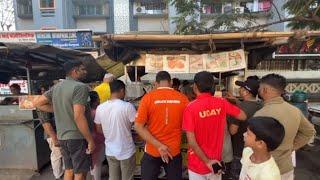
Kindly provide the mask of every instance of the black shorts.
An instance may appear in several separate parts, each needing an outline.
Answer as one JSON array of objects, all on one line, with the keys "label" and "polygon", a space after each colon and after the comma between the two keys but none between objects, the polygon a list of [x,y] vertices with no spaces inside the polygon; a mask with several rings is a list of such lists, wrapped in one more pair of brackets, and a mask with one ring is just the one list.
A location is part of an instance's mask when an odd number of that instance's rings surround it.
[{"label": "black shorts", "polygon": [[86,154],[87,144],[86,140],[82,139],[73,139],[71,140],[60,140],[59,143],[61,147],[61,151],[63,158],[65,169],[72,169],[75,174],[85,173],[89,171],[90,171],[91,162],[91,158],[90,155]]},{"label": "black shorts", "polygon": [[181,180],[182,178],[182,158],[181,154],[180,154],[176,156],[171,160],[170,160],[168,164],[163,162],[161,157],[154,157],[146,153],[144,153],[141,164],[141,170],[142,180],[153,180],[157,179],[157,178],[160,173],[160,167],[163,166],[166,172],[167,178],[167,180]]}]

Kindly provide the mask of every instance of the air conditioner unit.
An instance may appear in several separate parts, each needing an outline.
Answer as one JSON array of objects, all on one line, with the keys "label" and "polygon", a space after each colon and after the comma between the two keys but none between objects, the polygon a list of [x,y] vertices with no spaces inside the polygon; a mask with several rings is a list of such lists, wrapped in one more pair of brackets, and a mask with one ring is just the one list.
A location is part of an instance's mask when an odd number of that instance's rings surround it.
[{"label": "air conditioner unit", "polygon": [[235,12],[235,13],[240,14],[244,13],[244,7],[236,7],[234,8]]},{"label": "air conditioner unit", "polygon": [[145,6],[137,6],[135,10],[135,14],[142,14],[146,13],[146,9]]}]

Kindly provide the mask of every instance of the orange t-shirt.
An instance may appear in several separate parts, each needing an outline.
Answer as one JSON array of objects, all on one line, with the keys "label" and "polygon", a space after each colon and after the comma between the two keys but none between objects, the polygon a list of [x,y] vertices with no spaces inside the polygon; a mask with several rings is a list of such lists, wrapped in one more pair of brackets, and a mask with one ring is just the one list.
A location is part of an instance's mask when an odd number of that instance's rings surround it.
[{"label": "orange t-shirt", "polygon": [[[183,114],[184,110],[188,103],[188,98],[184,95],[176,91],[171,88],[159,88],[152,91],[145,95],[140,102],[135,122],[137,123],[146,124],[149,131],[156,139],[167,146],[168,146],[170,152],[174,157],[180,153],[180,149],[182,129],[182,122]],[[145,152],[152,156],[156,157],[160,157],[158,149],[151,144],[147,142],[145,148]]]}]

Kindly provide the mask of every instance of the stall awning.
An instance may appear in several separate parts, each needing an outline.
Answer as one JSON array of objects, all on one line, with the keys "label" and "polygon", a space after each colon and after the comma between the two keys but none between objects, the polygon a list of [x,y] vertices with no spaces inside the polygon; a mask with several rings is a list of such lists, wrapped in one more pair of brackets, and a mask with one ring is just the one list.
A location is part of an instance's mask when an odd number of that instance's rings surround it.
[{"label": "stall awning", "polygon": [[31,76],[31,78],[36,80],[41,79],[49,80],[54,79],[64,78],[65,74],[63,70],[63,64],[68,61],[79,60],[83,62],[86,66],[88,71],[88,75],[86,81],[87,82],[97,81],[102,79],[105,71],[95,60],[90,54],[75,50],[66,49],[62,49],[47,45],[41,45],[34,43],[0,43],[0,83],[6,83],[14,76],[26,78],[26,68],[29,68]]},{"label": "stall awning", "polygon": [[124,63],[127,63],[136,59],[143,53],[156,54],[200,54],[214,52],[227,51],[239,49],[243,49],[249,53],[254,52],[255,55],[260,55],[259,59],[272,58],[272,53],[276,51],[277,47],[284,44],[287,44],[290,38],[297,39],[304,39],[310,37],[316,37],[320,35],[320,31],[301,31],[297,32],[254,32],[232,33],[203,34],[199,35],[183,35],[135,34],[108,34],[94,37],[94,41],[101,41],[106,54],[114,61],[120,61]]}]

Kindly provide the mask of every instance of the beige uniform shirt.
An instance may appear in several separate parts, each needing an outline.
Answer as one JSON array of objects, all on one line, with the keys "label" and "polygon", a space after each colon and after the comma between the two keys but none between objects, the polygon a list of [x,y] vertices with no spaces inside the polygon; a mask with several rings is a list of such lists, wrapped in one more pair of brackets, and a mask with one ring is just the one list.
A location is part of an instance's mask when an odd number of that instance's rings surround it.
[{"label": "beige uniform shirt", "polygon": [[310,139],[314,136],[315,132],[314,126],[307,120],[299,109],[292,105],[284,101],[282,97],[278,97],[273,99],[272,99],[265,103],[263,108],[255,113],[254,117],[260,116],[271,117],[276,119],[284,126],[285,130],[285,136],[282,142],[278,148],[271,153],[275,160],[280,170],[280,174],[284,174],[293,170],[292,158],[291,157],[292,151],[296,150],[302,147],[307,144]]}]

